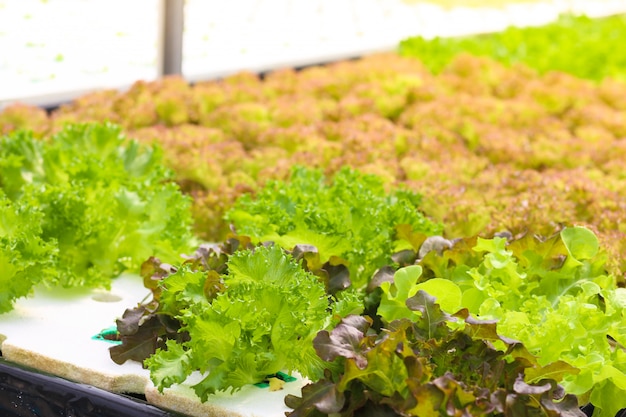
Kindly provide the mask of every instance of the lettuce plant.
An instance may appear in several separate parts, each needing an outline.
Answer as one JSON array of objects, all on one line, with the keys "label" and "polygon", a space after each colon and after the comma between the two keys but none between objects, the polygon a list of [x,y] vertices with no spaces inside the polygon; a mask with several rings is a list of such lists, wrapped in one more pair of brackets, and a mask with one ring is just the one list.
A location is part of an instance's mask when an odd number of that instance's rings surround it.
[{"label": "lettuce plant", "polygon": [[[541,241],[531,235],[509,242],[503,237],[488,239],[477,238],[458,242],[454,247],[439,254],[431,252],[416,265],[400,269],[394,274],[393,283],[389,281],[381,283],[383,294],[378,312],[386,321],[398,319],[419,319],[419,313],[407,310],[405,305],[418,291],[425,291],[441,300],[441,308],[450,314],[466,307],[473,316],[486,320],[497,320],[499,333],[505,337],[520,340],[541,366],[559,370],[566,392],[578,396],[583,403],[590,402],[595,406],[595,415],[612,416],[626,406],[626,401],[616,393],[624,389],[626,378],[626,317],[624,313],[626,290],[615,286],[615,278],[607,274],[605,268],[606,257],[600,249],[597,238],[590,230],[580,227],[570,227],[547,239]],[[536,382],[540,374],[526,374],[526,382]]]},{"label": "lettuce plant", "polygon": [[152,255],[176,257],[191,245],[189,201],[171,180],[170,173],[162,167],[160,149],[146,147],[125,138],[118,127],[110,125],[87,124],[68,126],[49,140],[42,141],[23,131],[0,139],[0,187],[10,200],[15,210],[24,211],[23,206],[32,207],[33,224],[28,226],[31,233],[44,244],[55,247],[54,274],[49,274],[44,282],[66,286],[109,286],[111,279],[126,270],[137,270],[143,260]]},{"label": "lettuce plant", "polygon": [[244,240],[231,239],[222,246],[205,247],[199,251],[200,255],[176,268],[153,262],[145,264],[145,278],[154,291],[155,297],[150,303],[128,311],[117,324],[123,344],[110,350],[114,361],[122,363],[129,359],[144,361],[156,386],[162,390],[176,383],[182,383],[195,371],[203,372],[203,379],[192,387],[203,402],[214,392],[228,390],[235,391],[248,384],[258,383],[280,371],[295,371],[315,380],[323,375],[323,364],[314,351],[312,341],[319,330],[332,327],[341,317],[360,311],[359,299],[351,295],[334,297],[327,295],[323,283],[313,274],[303,269],[300,263],[278,246],[249,247]]},{"label": "lettuce plant", "polygon": [[420,197],[414,193],[402,190],[387,192],[379,178],[372,175],[365,175],[346,167],[328,181],[319,171],[297,167],[288,182],[278,181],[271,182],[254,196],[244,194],[227,214],[227,219],[233,223],[237,233],[251,236],[255,242],[271,241],[290,250],[299,244],[311,245],[317,248],[321,262],[348,266],[353,289],[364,290],[375,270],[389,263],[391,254],[400,247],[411,245],[398,231],[398,227],[425,236],[441,233],[441,226],[431,221],[419,211]]},{"label": "lettuce plant", "polygon": [[[521,343],[501,336],[496,332],[496,322],[476,321],[464,309],[453,315],[446,314],[425,291],[419,290],[403,306],[406,313],[415,316],[411,320],[404,318],[391,321],[379,333],[372,330],[372,320],[362,316],[348,316],[331,331],[320,331],[314,341],[316,352],[325,360],[340,367],[338,372],[327,371],[324,378],[304,387],[300,398],[289,394],[284,402],[295,410],[287,415],[292,417],[313,416],[441,416],[461,415],[474,416],[585,416],[579,409],[576,397],[570,394],[566,395],[557,383],[563,371],[559,369],[542,367]],[[524,378],[532,375],[538,376],[533,382],[527,383]]]}]

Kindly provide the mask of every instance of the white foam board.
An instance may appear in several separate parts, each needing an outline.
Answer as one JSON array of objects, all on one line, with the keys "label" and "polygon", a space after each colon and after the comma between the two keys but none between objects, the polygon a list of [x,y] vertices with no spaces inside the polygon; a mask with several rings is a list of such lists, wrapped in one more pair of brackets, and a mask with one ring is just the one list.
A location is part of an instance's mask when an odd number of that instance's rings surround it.
[{"label": "white foam board", "polygon": [[299,395],[300,388],[308,382],[298,375],[296,381],[286,383],[282,390],[270,392],[268,388],[249,386],[234,394],[220,393],[211,397],[208,402],[202,403],[190,387],[201,377],[194,374],[186,384],[175,386],[159,393],[149,379],[149,372],[137,362],[129,361],[122,365],[115,364],[110,358],[108,348],[113,345],[105,341],[91,339],[105,329],[115,325],[116,318],[120,317],[126,308],[132,308],[150,293],[143,286],[141,278],[134,275],[123,275],[114,281],[110,291],[78,289],[72,290],[37,288],[33,297],[18,300],[13,311],[0,316],[0,348],[6,360],[81,383],[87,384],[113,392],[145,394],[147,401],[155,405],[193,416],[226,417],[282,417],[288,409],[284,404],[284,396],[289,393]]}]

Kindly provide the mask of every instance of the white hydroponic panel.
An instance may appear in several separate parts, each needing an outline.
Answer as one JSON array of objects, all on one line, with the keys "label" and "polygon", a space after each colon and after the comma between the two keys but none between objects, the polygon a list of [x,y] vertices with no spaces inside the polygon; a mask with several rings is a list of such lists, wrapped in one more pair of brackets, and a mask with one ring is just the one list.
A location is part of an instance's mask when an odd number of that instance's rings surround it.
[{"label": "white hydroponic panel", "polygon": [[70,290],[38,288],[33,297],[18,300],[14,310],[0,316],[0,348],[5,359],[65,378],[114,392],[143,393],[152,404],[194,416],[225,417],[282,417],[288,409],[284,404],[284,396],[289,393],[298,395],[305,382],[300,376],[295,382],[287,382],[281,390],[272,392],[267,388],[249,386],[234,394],[218,393],[203,405],[190,387],[194,381],[190,380],[188,385],[177,386],[159,393],[149,379],[149,372],[141,367],[140,363],[130,361],[122,365],[115,364],[110,358],[108,350],[111,343],[93,338],[103,330],[115,325],[115,320],[122,315],[126,308],[132,308],[150,293],[144,287],[140,277],[133,275],[124,275],[114,281],[110,291],[98,290]]}]

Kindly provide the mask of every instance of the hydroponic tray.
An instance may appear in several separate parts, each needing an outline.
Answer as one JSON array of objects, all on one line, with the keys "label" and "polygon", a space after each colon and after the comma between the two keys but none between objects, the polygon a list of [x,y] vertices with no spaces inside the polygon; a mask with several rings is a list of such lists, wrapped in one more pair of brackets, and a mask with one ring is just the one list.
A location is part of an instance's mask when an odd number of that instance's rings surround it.
[{"label": "hydroponic tray", "polygon": [[70,416],[81,417],[85,416],[112,417],[182,417],[182,415],[155,407],[131,396],[116,394],[87,385],[71,382],[61,378],[46,374],[8,362],[0,358],[0,413],[4,417],[16,417],[35,416],[39,417],[58,416]]},{"label": "hydroponic tray", "polygon": [[[110,358],[108,350],[111,344],[101,337],[102,331],[115,325],[115,321],[126,309],[134,306],[150,293],[144,288],[140,277],[132,275],[123,275],[114,281],[110,291],[98,290],[69,290],[38,288],[34,297],[19,300],[13,311],[0,316],[0,347],[4,360],[72,381],[114,393],[143,394],[149,404],[193,416],[230,417],[279,417],[289,410],[283,403],[286,394],[298,394],[305,381],[298,375],[296,381],[286,383],[281,391],[271,391],[266,387],[249,386],[234,394],[219,393],[202,404],[191,388],[192,381],[185,385],[178,385],[159,393],[149,379],[149,372],[138,363],[130,361],[122,365],[115,364]],[[0,392],[0,405],[5,393]]]}]

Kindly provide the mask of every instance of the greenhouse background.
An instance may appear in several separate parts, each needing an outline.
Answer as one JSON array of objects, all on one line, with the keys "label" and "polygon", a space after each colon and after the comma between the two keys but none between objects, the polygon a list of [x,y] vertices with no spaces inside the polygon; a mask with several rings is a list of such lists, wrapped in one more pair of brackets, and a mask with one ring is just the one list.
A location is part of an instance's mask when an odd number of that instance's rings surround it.
[{"label": "greenhouse background", "polygon": [[0,416],[320,417],[483,416],[626,417],[626,31],[626,0],[0,0]]},{"label": "greenhouse background", "polygon": [[307,1],[285,0],[240,0],[225,2],[194,0],[138,0],[130,2],[122,0],[101,1],[85,0],[2,0],[0,6],[0,108],[16,101],[44,105],[52,105],[65,102],[79,94],[99,88],[127,88],[136,80],[153,80],[163,73],[181,72],[190,82],[221,77],[241,70],[264,71],[277,68],[309,65],[376,52],[394,50],[400,40],[410,36],[452,36],[501,30],[510,25],[526,26],[548,23],[564,12],[583,13],[590,16],[600,16],[621,12],[626,7],[621,0],[481,1],[444,0],[437,2],[424,2],[413,0],[323,0]]}]

